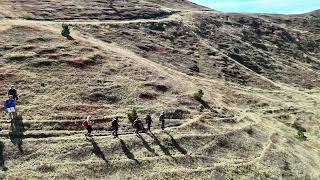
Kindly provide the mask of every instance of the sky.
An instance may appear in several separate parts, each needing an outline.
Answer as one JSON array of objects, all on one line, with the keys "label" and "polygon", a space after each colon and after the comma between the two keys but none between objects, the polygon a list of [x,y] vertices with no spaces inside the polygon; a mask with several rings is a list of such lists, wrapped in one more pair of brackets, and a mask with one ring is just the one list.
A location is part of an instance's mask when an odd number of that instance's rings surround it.
[{"label": "sky", "polygon": [[297,14],[309,12],[315,10],[320,9],[320,0],[191,0],[192,2],[209,7],[216,10],[226,12],[238,12],[261,13],[267,13],[288,14]]}]

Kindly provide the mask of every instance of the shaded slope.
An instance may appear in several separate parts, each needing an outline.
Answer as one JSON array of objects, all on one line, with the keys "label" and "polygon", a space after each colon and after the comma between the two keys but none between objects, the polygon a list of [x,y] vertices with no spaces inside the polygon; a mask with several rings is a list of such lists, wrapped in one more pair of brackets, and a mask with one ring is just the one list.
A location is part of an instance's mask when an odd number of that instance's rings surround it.
[{"label": "shaded slope", "polygon": [[206,10],[206,8],[195,5],[187,1],[180,1],[178,6],[176,1],[150,1],[134,0],[126,1],[114,0],[111,5],[109,1],[93,0],[81,0],[72,2],[60,0],[39,1],[35,0],[28,1],[12,0],[3,0],[0,4],[5,10],[2,14],[7,18],[18,18],[38,20],[114,20],[137,19],[144,19],[159,18],[167,16],[177,11],[184,10],[199,10],[203,9]]}]

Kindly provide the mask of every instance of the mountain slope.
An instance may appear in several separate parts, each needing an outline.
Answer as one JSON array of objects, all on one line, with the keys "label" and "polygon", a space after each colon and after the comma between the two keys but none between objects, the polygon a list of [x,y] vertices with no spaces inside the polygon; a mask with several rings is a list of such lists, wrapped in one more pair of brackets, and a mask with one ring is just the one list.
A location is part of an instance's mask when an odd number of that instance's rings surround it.
[{"label": "mountain slope", "polygon": [[[173,0],[167,1],[115,1],[112,8],[104,1],[52,1],[27,1],[5,0],[0,2],[0,83],[0,94],[5,98],[7,89],[12,84],[16,84],[20,95],[18,106],[20,117],[12,123],[4,113],[0,119],[2,128],[0,146],[0,177],[4,179],[27,178],[40,179],[178,179],[319,179],[320,158],[319,127],[319,45],[318,16],[302,15],[233,14],[221,13],[184,1]],[[127,110],[136,108],[141,118],[150,111],[154,119],[153,132],[136,135],[126,117]],[[81,120],[90,113],[95,119],[93,139],[84,137]],[[116,115],[120,117],[120,137],[116,139],[111,138],[110,120]],[[158,126],[157,115],[164,110],[167,115],[167,129],[162,132]],[[60,35],[62,21],[70,25],[72,38],[68,39]],[[199,89],[203,89],[205,94],[203,101],[197,102],[192,95]],[[294,137],[298,130],[304,130],[308,141],[300,141]]]}]

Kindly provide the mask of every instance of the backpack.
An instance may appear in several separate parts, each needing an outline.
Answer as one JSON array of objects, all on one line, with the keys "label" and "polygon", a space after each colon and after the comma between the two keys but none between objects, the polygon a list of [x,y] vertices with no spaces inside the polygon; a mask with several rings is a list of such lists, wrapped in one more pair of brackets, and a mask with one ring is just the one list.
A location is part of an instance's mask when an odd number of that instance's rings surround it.
[{"label": "backpack", "polygon": [[82,122],[82,126],[85,128],[87,128],[89,124],[87,119]]},{"label": "backpack", "polygon": [[4,104],[5,109],[6,108],[10,108],[11,103],[10,100],[6,100]]}]

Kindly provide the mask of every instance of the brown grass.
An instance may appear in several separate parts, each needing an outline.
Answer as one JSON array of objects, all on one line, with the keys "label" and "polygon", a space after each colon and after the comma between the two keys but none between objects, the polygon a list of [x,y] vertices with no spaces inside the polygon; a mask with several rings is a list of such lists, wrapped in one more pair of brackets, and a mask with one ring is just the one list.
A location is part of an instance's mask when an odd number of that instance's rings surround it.
[{"label": "brown grass", "polygon": [[[312,22],[305,28],[311,31],[299,35],[301,47],[291,38],[298,38],[297,29],[301,29],[302,17],[260,15],[224,14],[199,10],[204,9],[186,1],[179,4],[175,1],[140,1],[136,4],[128,1],[116,1],[114,10],[99,1],[92,1],[90,6],[83,0],[75,2],[59,1],[38,2],[33,0],[23,3],[13,0],[0,1],[0,10],[6,7],[7,11],[0,11],[0,18],[5,14],[10,17],[27,18],[0,22],[0,95],[5,99],[8,86],[16,84],[20,97],[17,107],[20,118],[12,122],[5,113],[1,114],[0,149],[0,179],[201,179],[222,178],[245,179],[318,179],[320,166],[319,147],[319,112],[318,108],[320,91],[317,87],[320,81],[317,70],[319,55],[319,46],[309,46],[309,42],[318,36]],[[144,121],[144,116],[150,112],[153,118],[152,132],[136,135],[125,114],[133,107],[137,108],[139,117]],[[89,113],[93,118],[94,137],[84,137],[86,131],[81,125],[82,121]],[[70,20],[72,40],[65,39],[60,35],[61,23],[50,20]],[[119,139],[111,136],[111,119],[120,116]],[[161,111],[166,111],[166,131],[160,130],[158,116]],[[294,138],[297,130],[304,130],[308,140],[302,143]],[[191,96],[198,89],[204,89],[205,95],[200,103]],[[309,54],[315,57],[305,59],[302,54]],[[189,70],[196,65],[200,72]],[[276,24],[287,23],[288,28]],[[193,10],[188,12],[178,12],[186,9]],[[118,21],[104,21],[108,19],[117,19]],[[8,10],[8,5],[16,8]]]}]

